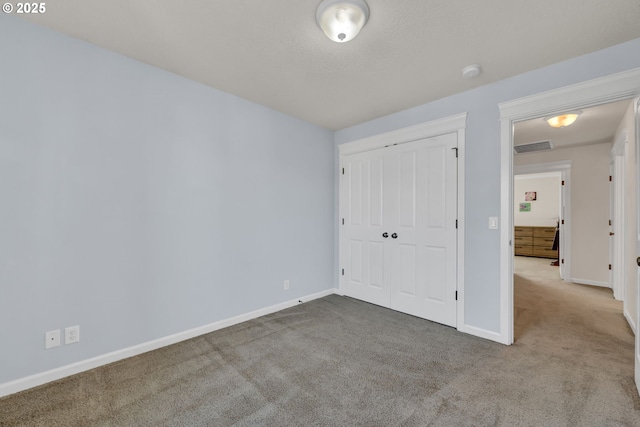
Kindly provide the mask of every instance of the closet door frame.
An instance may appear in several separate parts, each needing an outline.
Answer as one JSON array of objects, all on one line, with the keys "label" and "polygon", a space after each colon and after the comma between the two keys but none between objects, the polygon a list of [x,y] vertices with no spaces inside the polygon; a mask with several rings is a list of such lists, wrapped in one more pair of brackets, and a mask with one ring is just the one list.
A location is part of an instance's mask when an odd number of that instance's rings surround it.
[{"label": "closet door frame", "polygon": [[346,207],[345,193],[342,187],[345,156],[418,140],[446,134],[456,133],[457,137],[458,159],[457,180],[458,184],[457,201],[457,217],[458,223],[457,242],[457,268],[457,330],[467,333],[464,320],[464,265],[464,242],[465,230],[464,209],[465,182],[464,178],[465,164],[465,133],[467,112],[460,114],[376,135],[339,145],[339,166],[338,171],[339,187],[339,216],[338,220],[339,234],[339,293],[344,295],[344,284],[343,267],[348,261],[347,251],[345,249],[345,239],[341,229]]}]

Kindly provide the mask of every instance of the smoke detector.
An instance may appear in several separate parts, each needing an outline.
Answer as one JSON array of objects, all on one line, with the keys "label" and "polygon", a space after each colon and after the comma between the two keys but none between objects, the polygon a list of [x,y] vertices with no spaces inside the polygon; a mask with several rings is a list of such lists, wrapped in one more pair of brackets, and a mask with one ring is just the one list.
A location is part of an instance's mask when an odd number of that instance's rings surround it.
[{"label": "smoke detector", "polygon": [[470,79],[475,77],[479,75],[481,71],[480,66],[476,64],[472,65],[470,65],[463,68],[462,73],[463,77],[467,79]]}]

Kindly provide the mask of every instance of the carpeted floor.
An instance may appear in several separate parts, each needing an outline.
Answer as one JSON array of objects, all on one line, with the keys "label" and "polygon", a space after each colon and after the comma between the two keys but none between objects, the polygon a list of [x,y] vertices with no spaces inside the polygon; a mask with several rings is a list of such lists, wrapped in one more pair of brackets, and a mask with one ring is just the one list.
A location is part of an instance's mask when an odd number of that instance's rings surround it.
[{"label": "carpeted floor", "polygon": [[505,346],[463,334],[447,327],[344,297],[331,296],[33,389],[0,400],[0,425],[5,426],[263,426],[581,426],[640,425],[640,403],[633,379],[633,336],[621,313],[621,304],[612,299],[610,290],[562,283],[548,260],[518,257],[516,264],[516,344]]}]

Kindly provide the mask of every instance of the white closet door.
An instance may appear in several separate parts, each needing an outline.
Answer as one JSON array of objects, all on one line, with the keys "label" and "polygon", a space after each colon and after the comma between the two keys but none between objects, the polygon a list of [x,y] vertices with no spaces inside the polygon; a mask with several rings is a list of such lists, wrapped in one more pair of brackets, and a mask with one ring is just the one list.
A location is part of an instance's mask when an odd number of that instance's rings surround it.
[{"label": "white closet door", "polygon": [[345,295],[448,325],[456,326],[456,221],[457,185],[456,134],[450,134],[343,157],[344,174],[341,191],[344,223],[341,229],[341,263],[344,273],[342,288]]},{"label": "white closet door", "polygon": [[388,272],[388,258],[385,254],[385,248],[383,234],[388,216],[385,212],[384,198],[385,192],[384,184],[386,160],[382,149],[348,156],[343,163],[345,174],[343,178],[343,188],[344,224],[342,228],[342,246],[344,276],[343,283],[345,295],[387,307],[389,306],[390,294]]},{"label": "white closet door", "polygon": [[392,159],[396,163],[398,172],[393,182],[394,188],[387,191],[393,195],[395,209],[393,213],[397,220],[393,232],[398,236],[391,240],[389,249],[391,281],[390,285],[391,295],[390,308],[451,326],[456,326],[456,262],[457,170],[456,150],[457,138],[455,134],[450,134],[392,147],[394,153]]}]

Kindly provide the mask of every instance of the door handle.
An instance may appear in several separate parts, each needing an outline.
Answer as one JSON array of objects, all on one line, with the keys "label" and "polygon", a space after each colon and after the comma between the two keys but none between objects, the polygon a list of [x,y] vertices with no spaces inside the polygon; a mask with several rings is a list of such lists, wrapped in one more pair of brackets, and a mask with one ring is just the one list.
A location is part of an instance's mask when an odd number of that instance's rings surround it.
[{"label": "door handle", "polygon": [[640,257],[638,257],[636,261],[637,261],[637,265],[640,266]]},{"label": "door handle", "polygon": [[383,238],[388,238],[388,236],[389,236],[387,232],[384,232],[382,235]]},{"label": "door handle", "polygon": [[390,236],[394,239],[396,239],[398,237],[397,233],[394,233]]},{"label": "door handle", "polygon": [[609,235],[612,236],[616,234],[614,232],[610,232]]}]

